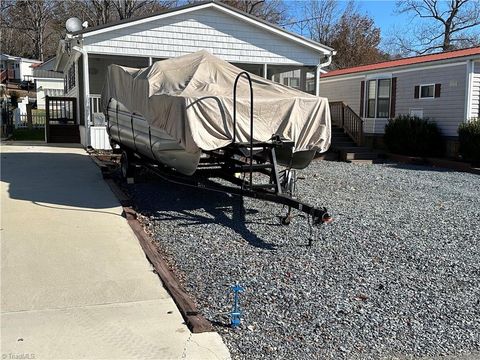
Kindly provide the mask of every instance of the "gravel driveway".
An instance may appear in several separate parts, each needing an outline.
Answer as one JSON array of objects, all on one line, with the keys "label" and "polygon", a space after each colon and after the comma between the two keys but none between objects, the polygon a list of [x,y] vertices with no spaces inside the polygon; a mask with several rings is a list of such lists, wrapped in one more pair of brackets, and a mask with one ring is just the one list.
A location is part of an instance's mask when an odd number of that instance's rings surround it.
[{"label": "gravel driveway", "polygon": [[[336,221],[320,228],[313,246],[307,247],[309,231],[306,219],[299,216],[287,227],[279,224],[278,216],[283,214],[281,206],[178,186],[158,180],[128,186],[139,211],[143,213],[161,248],[167,252],[190,294],[194,294],[202,311],[214,324],[226,342],[234,358],[347,359],[433,357],[443,355],[467,355],[480,358],[480,177],[472,174],[444,171],[427,167],[392,164],[363,165],[318,161],[299,173],[299,196],[305,200],[327,207]],[[240,300],[244,313],[242,327],[235,331],[226,327],[232,302],[228,287],[238,281],[246,288]]]}]

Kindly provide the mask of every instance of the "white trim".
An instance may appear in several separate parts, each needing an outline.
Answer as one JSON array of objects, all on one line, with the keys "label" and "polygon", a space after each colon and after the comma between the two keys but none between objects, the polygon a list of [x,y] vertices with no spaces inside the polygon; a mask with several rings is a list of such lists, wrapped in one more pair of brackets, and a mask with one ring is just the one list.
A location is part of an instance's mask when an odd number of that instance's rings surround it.
[{"label": "white trim", "polygon": [[85,38],[107,32],[118,30],[123,28],[137,25],[157,20],[204,9],[210,8],[214,8],[244,21],[255,26],[259,27],[288,39],[289,39],[302,45],[320,52],[326,55],[335,54],[335,52],[320,45],[315,45],[315,44],[284,31],[271,26],[232,10],[226,8],[213,2],[191,7],[153,16],[146,18],[115,25],[92,31],[81,34],[79,34]]},{"label": "white trim", "polygon": [[[424,66],[418,66],[419,64],[406,65],[397,67],[400,68],[406,67],[405,69],[399,70],[394,70],[396,67],[387,68],[383,69],[373,70],[358,72],[330,77],[328,77],[321,82],[334,81],[347,80],[355,78],[365,77],[369,74],[373,74],[376,72],[387,70],[390,70],[393,76],[400,73],[429,69],[441,68],[454,66],[458,66],[468,63],[464,58],[461,62],[446,63],[435,65],[422,64]],[[438,60],[434,62],[439,62]]]},{"label": "white trim", "polygon": [[390,79],[393,77],[392,73],[380,73],[376,74],[370,74],[365,76],[366,80],[381,79]]},{"label": "white trim", "polygon": [[[387,120],[390,118],[391,112],[392,87],[392,77],[381,76],[383,77],[376,77],[366,78],[364,86],[365,86],[364,93],[365,94],[364,99],[365,104],[364,105],[364,111],[363,118],[371,120],[372,119],[377,120]],[[379,80],[390,80],[389,89],[389,98],[388,96],[389,103],[389,107],[388,111],[389,115],[388,117],[378,117],[378,111],[379,89]],[[370,100],[368,96],[368,85],[369,81],[375,81],[376,86],[375,89],[375,117],[368,117],[368,102]],[[386,98],[381,98],[384,99]]]},{"label": "white trim", "polygon": [[465,103],[464,120],[469,120],[472,116],[472,108],[471,110],[472,105],[473,83],[474,68],[475,62],[471,60],[466,64],[466,82],[465,99]]},{"label": "white trim", "polygon": [[[148,59],[149,55],[122,54],[116,53],[104,52],[106,53],[96,51],[92,52],[87,50],[89,55],[104,55],[120,57],[131,57]],[[289,66],[296,67],[308,67],[313,68],[315,65],[300,63],[268,63],[268,66],[276,66],[291,67]],[[228,61],[232,63],[244,64],[248,64],[263,65],[263,62],[254,62],[238,61]],[[152,58],[156,58],[156,56],[151,56]],[[88,47],[90,45],[84,45]],[[164,59],[169,59],[168,57]]]},{"label": "white trim", "polygon": [[341,75],[341,78],[340,76],[338,77],[324,78],[320,77],[321,84],[322,83],[327,83],[337,81],[349,80],[360,79],[365,79],[366,77],[366,75],[358,75],[349,77],[345,77],[348,75]]},{"label": "white trim", "polygon": [[[431,99],[435,99],[435,90],[436,84],[434,83],[429,83],[427,84],[420,84],[419,87],[419,98],[417,99],[427,100]],[[429,97],[422,97],[422,87],[431,87],[429,86],[433,86],[433,96]]]}]

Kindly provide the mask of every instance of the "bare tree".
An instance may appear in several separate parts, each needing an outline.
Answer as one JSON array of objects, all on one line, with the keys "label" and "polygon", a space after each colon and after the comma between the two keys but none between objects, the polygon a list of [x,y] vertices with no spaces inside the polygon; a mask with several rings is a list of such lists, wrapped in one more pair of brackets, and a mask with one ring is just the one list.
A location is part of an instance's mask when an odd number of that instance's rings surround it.
[{"label": "bare tree", "polygon": [[404,30],[394,36],[395,43],[401,52],[405,54],[411,53],[422,54],[441,50],[446,51],[461,47],[474,46],[480,44],[480,1],[474,0],[451,0],[447,1],[431,0],[397,0],[397,11],[400,13],[407,13],[412,15],[413,20],[418,20],[414,26],[410,26],[411,31]]},{"label": "bare tree", "polygon": [[35,58],[44,61],[44,49],[50,38],[54,33],[50,27],[50,23],[53,17],[53,10],[56,5],[56,1],[52,0],[25,0],[23,1],[8,1],[8,6],[5,6],[2,18],[2,28],[11,29],[15,29],[17,33],[30,39],[30,45],[32,49],[31,55]]},{"label": "bare tree", "polygon": [[220,0],[224,3],[231,6],[250,14],[275,24],[279,24],[285,21],[287,17],[287,10],[282,0]]},{"label": "bare tree", "polygon": [[374,21],[368,15],[364,15],[359,12],[354,2],[350,0],[345,6],[340,6],[338,2],[334,0],[311,0],[304,5],[303,19],[296,22],[308,28],[310,37],[314,40],[331,47],[337,50],[337,54],[333,59],[332,68],[342,68],[366,64],[381,61],[387,59],[388,55],[379,50],[379,46],[381,38],[380,28],[375,27]]},{"label": "bare tree", "polygon": [[353,3],[350,3],[345,10],[335,27],[330,44],[338,53],[334,58],[334,67],[343,68],[368,64],[386,60],[388,59],[388,55],[379,50],[381,35],[380,29],[376,27],[373,19],[366,15],[360,14],[356,9]]},{"label": "bare tree", "polygon": [[173,3],[172,1],[163,1],[161,2],[157,0],[113,0],[113,5],[118,15],[118,19],[126,19],[146,14],[155,12],[171,7]]},{"label": "bare tree", "polygon": [[303,4],[303,11],[307,19],[304,23],[308,29],[311,38],[321,43],[326,44],[331,42],[335,27],[341,15],[341,11],[336,0],[327,0],[321,1],[315,0],[311,0]]}]

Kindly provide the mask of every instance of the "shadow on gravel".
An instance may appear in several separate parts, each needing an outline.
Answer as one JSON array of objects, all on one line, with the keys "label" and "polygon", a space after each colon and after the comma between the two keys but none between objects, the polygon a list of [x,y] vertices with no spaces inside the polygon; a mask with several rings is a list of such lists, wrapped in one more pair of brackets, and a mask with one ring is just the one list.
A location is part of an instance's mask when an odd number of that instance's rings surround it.
[{"label": "shadow on gravel", "polygon": [[197,189],[168,182],[159,179],[140,184],[134,185],[135,202],[140,210],[145,210],[151,213],[155,221],[175,221],[179,226],[192,227],[207,224],[218,224],[232,229],[251,245],[258,248],[269,250],[276,250],[276,245],[266,242],[249,229],[247,227],[246,215],[258,214],[258,210],[245,208],[243,198],[239,196],[233,196],[223,193]]}]

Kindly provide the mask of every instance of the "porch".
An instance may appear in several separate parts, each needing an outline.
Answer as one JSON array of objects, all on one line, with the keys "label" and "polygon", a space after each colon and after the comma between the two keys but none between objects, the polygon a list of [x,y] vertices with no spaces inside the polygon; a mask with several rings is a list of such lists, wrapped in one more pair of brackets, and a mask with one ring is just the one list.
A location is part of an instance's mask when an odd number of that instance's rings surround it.
[{"label": "porch", "polygon": [[[80,113],[80,125],[81,141],[85,146],[89,145],[96,149],[110,149],[109,139],[106,130],[104,116],[100,98],[105,79],[105,75],[109,65],[114,64],[129,67],[141,68],[149,66],[154,62],[164,60],[160,58],[147,57],[117,56],[93,54],[88,54],[86,63],[88,67],[88,103],[88,109],[79,109]],[[315,94],[316,90],[316,83],[318,80],[316,76],[316,67],[312,66],[288,65],[279,65],[252,63],[231,63],[234,65],[253,74],[260,76],[284,85],[292,87],[311,94]],[[83,81],[82,61],[79,61],[79,87],[83,87],[84,79]],[[79,89],[78,93],[82,94],[85,89]],[[85,126],[85,123],[89,125],[88,130]]]}]

